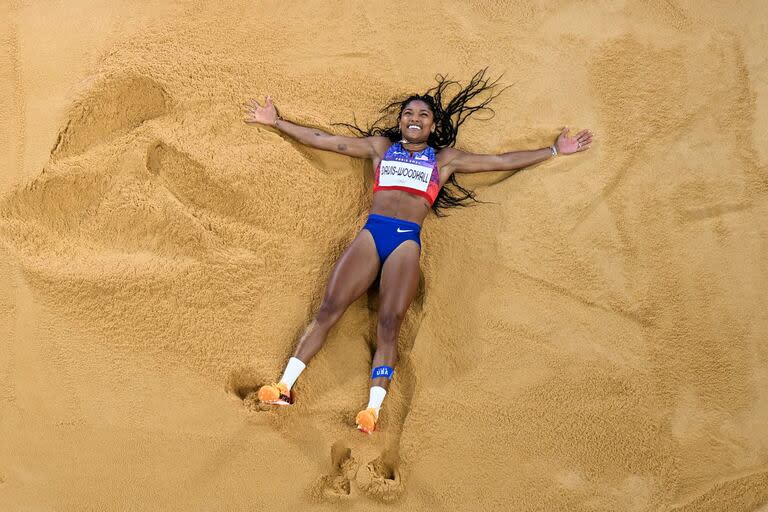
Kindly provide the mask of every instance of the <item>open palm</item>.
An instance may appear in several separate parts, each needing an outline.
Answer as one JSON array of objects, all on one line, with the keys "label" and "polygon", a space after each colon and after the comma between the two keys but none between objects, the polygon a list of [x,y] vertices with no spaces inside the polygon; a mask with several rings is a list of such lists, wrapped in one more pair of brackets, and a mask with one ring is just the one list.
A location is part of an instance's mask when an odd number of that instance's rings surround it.
[{"label": "open palm", "polygon": [[265,96],[265,105],[262,107],[256,99],[251,99],[242,105],[246,108],[244,122],[251,124],[260,124],[273,125],[278,118],[277,110],[272,101],[271,96]]},{"label": "open palm", "polygon": [[564,126],[555,143],[558,153],[567,154],[584,151],[588,149],[590,144],[592,141],[592,133],[588,130],[583,130],[574,136],[568,136],[569,128]]}]

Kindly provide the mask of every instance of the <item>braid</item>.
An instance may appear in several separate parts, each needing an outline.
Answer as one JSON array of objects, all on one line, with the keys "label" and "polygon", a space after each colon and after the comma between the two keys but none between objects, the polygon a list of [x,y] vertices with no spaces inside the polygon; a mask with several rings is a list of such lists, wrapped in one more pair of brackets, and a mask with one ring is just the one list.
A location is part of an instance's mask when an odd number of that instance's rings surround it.
[{"label": "braid", "polygon": [[[464,87],[458,82],[439,74],[435,77],[437,84],[423,94],[414,94],[402,100],[393,101],[380,110],[381,116],[366,129],[361,128],[355,123],[335,123],[346,127],[360,136],[384,136],[395,142],[403,139],[397,122],[392,125],[392,119],[397,112],[397,120],[410,101],[419,100],[427,104],[434,115],[435,131],[428,136],[427,144],[438,150],[455,145],[459,127],[472,115],[480,111],[488,111],[491,115],[485,119],[490,119],[495,112],[487,105],[507,88],[494,92],[500,77],[494,81],[486,77],[487,67],[477,72],[471,79],[468,85]],[[473,191],[463,187],[457,182],[455,175],[451,175],[447,183],[441,189],[432,207],[437,216],[442,216],[440,209],[467,206],[469,201],[482,202],[476,198]],[[457,85],[460,89],[444,107],[446,90]],[[485,99],[474,104],[470,104],[476,97],[487,91],[491,92]]]}]

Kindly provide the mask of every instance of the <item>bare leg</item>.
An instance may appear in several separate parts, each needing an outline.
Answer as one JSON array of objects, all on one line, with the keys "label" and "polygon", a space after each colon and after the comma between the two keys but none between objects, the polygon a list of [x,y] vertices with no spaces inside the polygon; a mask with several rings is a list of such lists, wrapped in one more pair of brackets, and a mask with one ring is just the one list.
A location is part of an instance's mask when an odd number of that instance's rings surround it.
[{"label": "bare leg", "polygon": [[268,384],[261,387],[258,393],[259,400],[265,403],[279,405],[286,405],[293,402],[291,387],[311,359],[322,347],[332,326],[337,322],[349,305],[367,290],[377,275],[380,265],[374,241],[369,231],[362,230],[338,260],[331,274],[321,306],[301,337],[280,381],[276,384]]},{"label": "bare leg", "polygon": [[[377,335],[377,346],[372,365],[373,367],[384,366],[394,367],[397,360],[397,344],[400,328],[405,315],[418,289],[420,271],[419,262],[420,248],[416,242],[408,241],[400,245],[387,259],[383,267],[380,285],[380,299]],[[379,377],[371,380],[371,386],[378,386],[388,389],[390,380],[384,377]]]},{"label": "bare leg", "polygon": [[[377,346],[372,364],[373,368],[380,366],[394,367],[397,359],[397,344],[400,327],[407,311],[417,291],[420,272],[419,263],[420,247],[415,241],[406,241],[397,247],[387,259],[383,266],[380,284],[380,299],[377,335]],[[355,420],[359,430],[368,433],[373,433],[377,422],[379,409],[384,398],[390,382],[385,376],[371,379],[370,399],[367,408],[358,413]]]},{"label": "bare leg", "polygon": [[376,278],[380,265],[372,235],[366,230],[362,230],[344,252],[337,262],[332,272],[320,307],[300,339],[293,354],[297,358],[307,364],[323,345],[330,330],[350,305],[366,291]]}]

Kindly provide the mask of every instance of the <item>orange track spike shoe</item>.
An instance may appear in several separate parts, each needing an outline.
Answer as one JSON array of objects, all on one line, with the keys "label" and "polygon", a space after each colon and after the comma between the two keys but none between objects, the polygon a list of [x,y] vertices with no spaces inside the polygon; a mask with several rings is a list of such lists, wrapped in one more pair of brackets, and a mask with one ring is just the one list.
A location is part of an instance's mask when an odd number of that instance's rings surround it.
[{"label": "orange track spike shoe", "polygon": [[363,432],[370,434],[375,430],[378,418],[378,414],[376,412],[374,408],[369,408],[359,412],[356,417],[356,424],[358,429]]},{"label": "orange track spike shoe", "polygon": [[258,399],[263,403],[275,405],[289,405],[293,403],[293,397],[292,393],[284,383],[280,382],[281,383],[262,386],[258,391]]}]

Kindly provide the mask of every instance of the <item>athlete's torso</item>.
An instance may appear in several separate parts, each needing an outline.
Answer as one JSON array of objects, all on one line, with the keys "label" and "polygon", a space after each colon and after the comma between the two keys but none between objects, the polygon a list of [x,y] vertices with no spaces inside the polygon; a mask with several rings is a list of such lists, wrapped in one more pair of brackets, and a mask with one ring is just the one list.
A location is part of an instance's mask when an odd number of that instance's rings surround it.
[{"label": "athlete's torso", "polygon": [[434,148],[428,146],[422,151],[411,152],[403,148],[399,141],[390,145],[380,161],[374,161],[375,169],[373,189],[374,199],[371,212],[412,221],[421,225],[445,180],[441,176],[438,164],[438,155]]},{"label": "athlete's torso", "polygon": [[404,149],[400,142],[394,142],[386,152],[375,171],[373,191],[375,193],[381,190],[399,190],[422,197],[428,201],[430,206],[433,204],[440,188],[440,182],[436,152],[432,147],[428,146],[423,150],[418,152],[410,152]]}]

